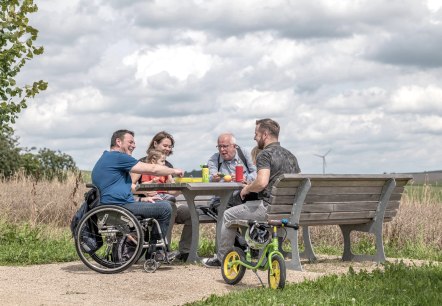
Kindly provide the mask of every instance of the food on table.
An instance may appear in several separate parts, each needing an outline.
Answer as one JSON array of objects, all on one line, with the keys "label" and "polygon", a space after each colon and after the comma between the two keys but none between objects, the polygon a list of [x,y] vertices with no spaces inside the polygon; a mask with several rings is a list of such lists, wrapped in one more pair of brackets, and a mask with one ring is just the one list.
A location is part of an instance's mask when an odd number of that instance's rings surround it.
[{"label": "food on table", "polygon": [[225,182],[231,182],[232,181],[232,177],[229,175],[224,175],[224,178],[223,178]]}]

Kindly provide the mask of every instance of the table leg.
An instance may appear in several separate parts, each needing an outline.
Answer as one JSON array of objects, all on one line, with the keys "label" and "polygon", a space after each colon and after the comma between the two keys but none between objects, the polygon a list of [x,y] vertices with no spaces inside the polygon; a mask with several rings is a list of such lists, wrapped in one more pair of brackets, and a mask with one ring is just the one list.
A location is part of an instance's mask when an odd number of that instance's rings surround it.
[{"label": "table leg", "polygon": [[199,218],[198,213],[195,206],[194,200],[197,194],[194,192],[187,190],[182,190],[183,195],[185,198],[188,205],[191,218],[192,235],[190,251],[188,256],[187,263],[192,263],[199,262],[199,258],[197,253],[198,249],[199,239]]}]

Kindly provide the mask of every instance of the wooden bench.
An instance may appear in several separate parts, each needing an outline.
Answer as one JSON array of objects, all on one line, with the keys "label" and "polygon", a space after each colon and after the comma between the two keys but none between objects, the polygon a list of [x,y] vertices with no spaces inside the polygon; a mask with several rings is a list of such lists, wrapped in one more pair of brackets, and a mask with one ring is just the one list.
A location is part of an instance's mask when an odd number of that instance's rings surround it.
[{"label": "wooden bench", "polygon": [[[407,175],[394,174],[376,175],[325,175],[285,174],[279,177],[272,188],[270,202],[268,206],[268,219],[278,219],[287,218],[291,222],[301,224],[305,251],[300,255],[298,248],[298,236],[295,230],[287,228],[287,236],[291,244],[291,260],[286,266],[292,269],[302,271],[300,256],[312,261],[316,260],[310,237],[309,226],[338,225],[342,231],[344,243],[344,249],[342,259],[346,261],[360,261],[369,260],[377,262],[385,261],[382,233],[383,222],[391,221],[396,215],[405,186],[413,176]],[[350,234],[353,230],[374,234],[376,251],[375,255],[356,255],[352,253],[351,248]]]}]

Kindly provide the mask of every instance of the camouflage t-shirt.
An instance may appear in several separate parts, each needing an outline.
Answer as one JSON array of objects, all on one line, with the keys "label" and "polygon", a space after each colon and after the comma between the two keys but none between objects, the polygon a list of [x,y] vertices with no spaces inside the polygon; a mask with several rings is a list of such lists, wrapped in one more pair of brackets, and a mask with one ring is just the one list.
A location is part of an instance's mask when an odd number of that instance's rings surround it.
[{"label": "camouflage t-shirt", "polygon": [[264,190],[259,193],[259,199],[264,200],[264,204],[270,203],[270,196],[272,187],[276,180],[281,174],[288,173],[300,173],[301,171],[296,158],[291,152],[284,148],[280,146],[280,142],[274,142],[265,147],[259,154],[257,157],[257,171],[264,169],[270,169],[269,183]]}]

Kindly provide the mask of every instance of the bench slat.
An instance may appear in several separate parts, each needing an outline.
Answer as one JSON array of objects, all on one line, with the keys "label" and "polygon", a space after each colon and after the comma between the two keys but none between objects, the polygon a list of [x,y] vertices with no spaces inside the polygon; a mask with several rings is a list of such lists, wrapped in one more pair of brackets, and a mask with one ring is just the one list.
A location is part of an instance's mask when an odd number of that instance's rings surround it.
[{"label": "bench slat", "polygon": [[[322,213],[301,213],[299,224],[305,226],[307,221],[309,225],[336,224],[341,224],[343,220],[347,221],[344,224],[357,224],[353,221],[358,220],[358,224],[366,223],[371,221],[375,215],[375,211],[364,211],[360,212],[344,212]],[[279,220],[285,218],[289,219],[291,214],[275,214],[271,213],[273,214],[268,214],[268,219]],[[384,219],[392,218],[396,215],[396,211],[387,210],[385,213]]]},{"label": "bench slat", "polygon": [[[367,219],[352,219],[346,220],[348,219],[344,219],[342,220],[325,220],[318,224],[318,222],[314,221],[306,221],[300,222],[301,227],[302,226],[332,225],[343,224],[341,225],[350,224],[363,224],[367,223]],[[269,220],[279,220],[288,216],[284,217],[283,216],[282,214],[280,218],[278,215],[270,216],[269,215]],[[384,223],[387,222],[391,222],[393,218],[386,218],[388,217],[384,218]]]},{"label": "bench slat", "polygon": [[[305,203],[340,202],[360,202],[375,201],[379,201],[380,197],[380,194],[335,194],[327,195],[307,194],[305,201]],[[270,204],[289,203],[293,200],[293,196],[276,196],[270,195]],[[390,200],[400,200],[401,196],[400,194],[392,194]]]},{"label": "bench slat", "polygon": [[[378,202],[346,202],[342,203],[322,203],[308,204],[304,204],[302,208],[302,213],[307,212],[322,212],[345,211],[359,211],[376,210]],[[286,205],[269,205],[267,210],[271,213],[291,213],[293,205],[286,203]],[[400,201],[390,201],[387,205],[388,210],[398,209]]]},{"label": "bench slat", "polygon": [[[310,189],[309,194],[320,194],[324,195],[335,194],[381,194],[382,190],[382,186],[352,186],[332,187],[328,186],[324,187],[319,187],[315,186]],[[275,196],[293,196],[297,193],[297,188],[285,188],[273,187],[271,194]],[[402,194],[404,190],[404,187],[396,187],[393,192],[393,194]]]}]

